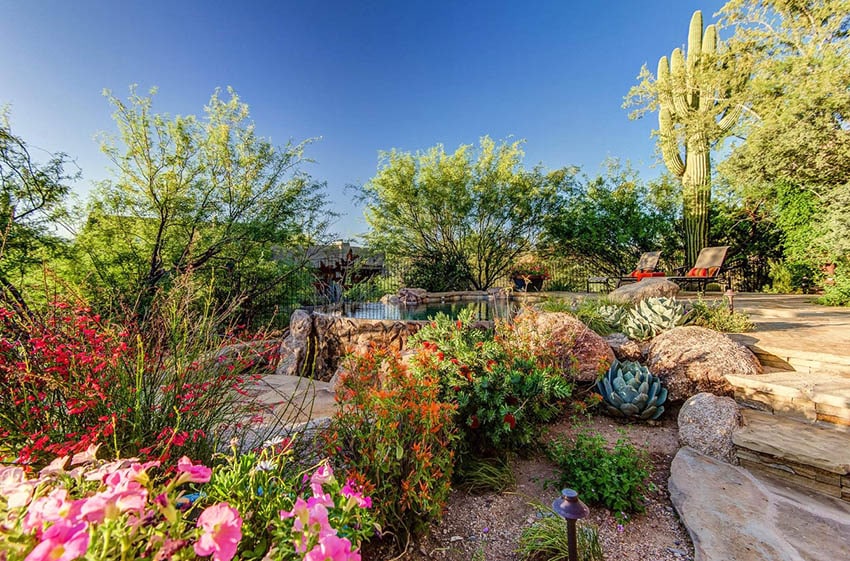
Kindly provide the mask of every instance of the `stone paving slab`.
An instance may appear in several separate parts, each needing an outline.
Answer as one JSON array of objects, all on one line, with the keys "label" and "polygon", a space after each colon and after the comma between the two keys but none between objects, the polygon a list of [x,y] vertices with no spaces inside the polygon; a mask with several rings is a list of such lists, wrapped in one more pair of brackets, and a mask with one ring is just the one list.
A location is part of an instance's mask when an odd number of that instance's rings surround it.
[{"label": "stone paving slab", "polygon": [[669,489],[672,502],[690,533],[695,549],[695,561],[850,561],[850,504],[814,493],[808,493],[793,489],[768,478],[758,478],[746,470],[700,454],[686,447],[679,450],[671,466]]},{"label": "stone paving slab", "polygon": [[739,447],[769,455],[779,459],[786,459],[807,466],[811,466],[840,475],[850,474],[850,439],[846,433],[750,409],[742,409],[744,426],[733,434],[733,443]]}]

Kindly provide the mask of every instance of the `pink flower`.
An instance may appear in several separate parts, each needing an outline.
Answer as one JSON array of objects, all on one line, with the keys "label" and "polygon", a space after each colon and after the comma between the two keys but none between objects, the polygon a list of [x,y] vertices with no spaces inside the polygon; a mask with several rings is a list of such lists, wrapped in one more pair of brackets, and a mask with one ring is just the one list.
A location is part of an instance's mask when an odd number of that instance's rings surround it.
[{"label": "pink flower", "polygon": [[351,551],[351,544],[349,540],[345,538],[341,538],[335,535],[330,535],[320,540],[319,543],[304,556],[304,561],[361,561],[360,553]]},{"label": "pink flower", "polygon": [[242,520],[237,510],[230,507],[228,503],[219,503],[205,509],[197,519],[197,527],[202,528],[203,533],[194,545],[194,550],[197,555],[202,556],[213,555],[213,561],[230,561],[235,555],[238,544],[242,536],[241,532]]},{"label": "pink flower", "polygon": [[70,525],[60,522],[53,525],[44,532],[40,542],[25,559],[25,561],[71,561],[86,554],[89,542],[89,536],[85,522]]},{"label": "pink flower", "polygon": [[177,461],[177,471],[182,474],[178,477],[178,484],[189,482],[201,483],[205,483],[209,481],[211,477],[211,469],[199,464],[194,466],[188,457],[184,456]]},{"label": "pink flower", "polygon": [[34,531],[41,535],[41,530],[45,522],[76,521],[80,514],[81,506],[86,500],[69,501],[67,497],[67,490],[60,488],[55,489],[45,496],[37,498],[32,501],[22,522],[22,528],[28,532]]},{"label": "pink flower", "polygon": [[74,455],[71,461],[71,465],[73,466],[94,461],[96,457],[97,452],[100,446],[99,444],[92,444],[83,452]]},{"label": "pink flower", "polygon": [[340,491],[343,496],[350,499],[349,503],[352,502],[361,508],[372,508],[372,502],[371,497],[364,497],[361,492],[355,490],[355,484],[353,480],[349,479]]},{"label": "pink flower", "polygon": [[324,495],[324,491],[322,485],[330,482],[333,478],[333,470],[326,462],[317,469],[310,479],[313,496],[318,497]]}]

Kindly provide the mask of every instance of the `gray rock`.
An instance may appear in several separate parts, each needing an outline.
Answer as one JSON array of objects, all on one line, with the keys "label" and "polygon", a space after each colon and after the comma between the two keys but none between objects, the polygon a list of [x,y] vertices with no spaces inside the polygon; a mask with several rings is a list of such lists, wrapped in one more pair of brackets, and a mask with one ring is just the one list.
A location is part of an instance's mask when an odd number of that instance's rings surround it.
[{"label": "gray rock", "polygon": [[305,364],[310,337],[313,331],[313,324],[311,314],[303,310],[297,310],[291,315],[289,333],[281,343],[279,351],[280,361],[276,369],[276,375],[294,376],[302,375]]},{"label": "gray rock", "polygon": [[608,298],[612,301],[619,303],[637,303],[644,299],[652,297],[675,297],[679,291],[679,286],[673,282],[660,277],[654,278],[645,278],[638,282],[627,284],[616,289],[609,293]]},{"label": "gray rock", "polygon": [[728,463],[736,464],[735,449],[733,442],[733,432],[741,426],[741,415],[738,404],[731,398],[703,392],[690,397],[683,405],[678,416],[679,441],[682,446],[688,446],[703,454]]},{"label": "gray rock", "polygon": [[732,395],[732,387],[724,376],[728,374],[739,376],[747,376],[762,373],[762,368],[757,358],[745,347],[737,343],[725,335],[706,328],[694,326],[677,327],[654,338],[648,348],[647,365],[652,373],[661,378],[668,390],[668,400],[673,401],[681,401],[701,392],[707,392],[719,395]]},{"label": "gray rock", "polygon": [[643,355],[641,347],[638,342],[632,340],[622,333],[615,333],[602,338],[608,343],[617,359],[621,361],[640,361]]},{"label": "gray rock", "polygon": [[554,353],[565,374],[576,373],[573,379],[584,382],[591,382],[596,380],[609,368],[615,357],[611,348],[605,340],[572,315],[560,312],[539,312],[528,310],[521,313],[515,318],[514,329],[519,333],[524,333],[541,352]]},{"label": "gray rock", "polygon": [[668,485],[671,501],[678,512],[693,541],[696,561],[829,561],[848,558],[850,547],[850,503],[816,494],[796,491],[769,478],[757,478],[745,470],[707,456],[686,447],[680,449],[673,461]]}]

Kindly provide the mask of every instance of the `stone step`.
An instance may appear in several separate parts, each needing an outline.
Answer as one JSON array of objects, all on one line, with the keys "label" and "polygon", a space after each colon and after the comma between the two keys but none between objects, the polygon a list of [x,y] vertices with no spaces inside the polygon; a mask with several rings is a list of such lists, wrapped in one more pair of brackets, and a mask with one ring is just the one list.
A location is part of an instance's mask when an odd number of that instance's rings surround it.
[{"label": "stone step", "polygon": [[779,371],[768,369],[767,373],[751,376],[726,375],[726,379],[733,386],[735,399],[746,406],[803,421],[834,424],[850,431],[850,376],[831,373],[804,374],[796,371]]},{"label": "stone step", "polygon": [[850,375],[850,355],[825,352],[821,350],[814,351],[807,348],[800,348],[807,343],[801,339],[794,344],[788,343],[784,344],[760,340],[757,332],[753,334],[728,334],[732,339],[749,348],[756,356],[763,366],[786,370],[793,370],[808,374],[816,372],[821,372]]},{"label": "stone step", "polygon": [[680,448],[672,463],[668,487],[671,499],[694,543],[696,561],[834,561],[850,559],[850,503],[787,486],[783,481],[766,476],[761,476],[701,454],[688,447]]},{"label": "stone step", "polygon": [[788,418],[750,409],[742,409],[744,426],[733,434],[733,442],[736,447],[736,454],[742,466],[752,471],[764,473],[794,485],[850,502],[850,435],[843,431],[798,421]]}]

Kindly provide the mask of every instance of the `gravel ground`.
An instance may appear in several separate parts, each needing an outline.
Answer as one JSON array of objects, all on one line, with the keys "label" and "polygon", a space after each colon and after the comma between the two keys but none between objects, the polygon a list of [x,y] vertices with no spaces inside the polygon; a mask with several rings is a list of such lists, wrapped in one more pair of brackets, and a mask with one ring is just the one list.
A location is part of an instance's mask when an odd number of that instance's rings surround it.
[{"label": "gravel ground", "polygon": [[[400,560],[411,561],[441,560],[446,561],[495,560],[519,560],[515,552],[522,529],[533,523],[537,515],[530,502],[549,504],[560,494],[553,486],[556,468],[541,453],[534,457],[515,461],[516,489],[510,492],[473,496],[460,491],[453,492],[442,522],[434,524],[429,534],[412,545]],[[664,421],[653,426],[638,424],[622,424],[605,416],[591,416],[587,426],[613,442],[624,432],[634,445],[649,451],[652,462],[652,489],[646,499],[646,512],[635,517],[620,530],[613,514],[603,508],[592,506],[589,520],[598,525],[600,539],[606,559],[621,561],[681,561],[693,559],[693,547],[670,502],[667,490],[670,464],[678,448],[676,419],[677,411],[668,411]],[[562,422],[549,427],[548,439],[561,434],[573,434],[577,429],[574,423]],[[375,550],[364,552],[364,560],[386,557]]]}]

